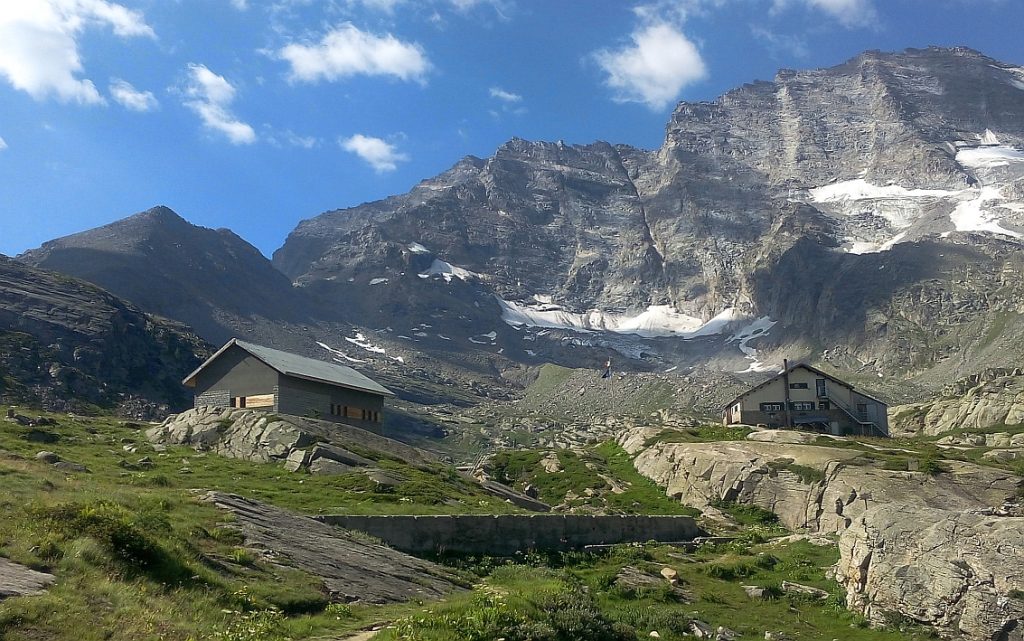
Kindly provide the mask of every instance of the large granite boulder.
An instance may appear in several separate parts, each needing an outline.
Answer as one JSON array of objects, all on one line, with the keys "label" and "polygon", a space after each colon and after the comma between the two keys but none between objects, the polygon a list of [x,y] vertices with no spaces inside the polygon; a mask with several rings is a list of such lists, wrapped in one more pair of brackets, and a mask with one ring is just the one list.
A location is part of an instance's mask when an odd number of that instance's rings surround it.
[{"label": "large granite boulder", "polygon": [[463,583],[452,570],[369,541],[365,535],[358,535],[285,510],[235,495],[209,491],[202,499],[231,513],[235,519],[228,525],[239,529],[244,536],[247,546],[265,550],[263,557],[281,565],[298,568],[321,578],[324,590],[333,601],[358,601],[366,603],[388,603],[419,599],[437,599],[463,587]]},{"label": "large granite boulder", "polygon": [[900,502],[876,507],[858,516],[840,538],[840,558],[835,577],[847,589],[848,605],[876,623],[884,623],[896,614],[932,626],[943,636],[976,640],[1021,641],[1024,637],[1024,566],[1020,555],[1024,545],[1024,519],[912,506]]},{"label": "large granite boulder", "polygon": [[900,406],[891,409],[891,427],[895,434],[913,434],[936,435],[958,429],[987,429],[995,426],[1024,424],[1024,375],[1009,375],[980,380],[975,386],[959,394],[942,398],[931,402]]},{"label": "large granite boulder", "polygon": [[721,501],[755,505],[776,513],[787,528],[829,533],[843,532],[856,517],[872,507],[893,502],[917,506],[964,510],[998,507],[1015,494],[1018,479],[1010,472],[957,461],[945,461],[942,474],[883,469],[858,450],[807,445],[748,441],[696,443],[657,443],[645,448],[635,435],[624,434],[619,442],[637,455],[634,464],[639,472],[665,488],[667,494],[688,505],[704,510]]},{"label": "large granite boulder", "polygon": [[351,450],[380,452],[415,466],[428,466],[436,460],[430,453],[353,426],[264,411],[203,406],[167,418],[163,423],[148,430],[145,435],[154,443],[185,445],[229,457],[264,463],[281,462],[290,471],[308,470],[314,473],[340,473],[356,467],[370,467],[374,461]]}]

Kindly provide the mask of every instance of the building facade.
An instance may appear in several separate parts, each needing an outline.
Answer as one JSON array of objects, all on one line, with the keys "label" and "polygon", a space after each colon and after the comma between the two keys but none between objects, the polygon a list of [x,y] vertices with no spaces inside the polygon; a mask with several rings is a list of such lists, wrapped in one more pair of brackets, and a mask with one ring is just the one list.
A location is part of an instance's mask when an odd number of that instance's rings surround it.
[{"label": "building facade", "polygon": [[797,364],[787,368],[781,373],[735,398],[723,410],[723,424],[764,425],[771,428],[794,427],[819,431],[835,435],[888,436],[887,405],[878,399],[857,390],[851,385],[806,364]]},{"label": "building facade", "polygon": [[346,366],[308,358],[237,340],[232,339],[182,382],[195,390],[195,407],[207,406],[257,409],[340,422],[362,427],[380,426],[384,420],[384,399],[394,393],[369,378]]}]

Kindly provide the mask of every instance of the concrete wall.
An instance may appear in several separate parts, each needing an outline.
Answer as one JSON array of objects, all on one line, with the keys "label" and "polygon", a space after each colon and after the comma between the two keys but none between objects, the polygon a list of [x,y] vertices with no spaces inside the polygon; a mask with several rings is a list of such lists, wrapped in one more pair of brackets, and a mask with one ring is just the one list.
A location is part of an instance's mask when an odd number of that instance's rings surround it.
[{"label": "concrete wall", "polygon": [[695,520],[684,516],[597,516],[575,515],[509,515],[371,516],[323,515],[314,518],[331,525],[365,532],[382,540],[392,547],[410,553],[448,552],[505,556],[528,550],[566,550],[592,545],[640,542],[651,540],[670,542],[693,540],[699,533]]},{"label": "concrete wall", "polygon": [[209,391],[214,390],[228,392],[230,397],[269,394],[278,383],[278,372],[234,344],[196,376],[195,395],[200,396]]},{"label": "concrete wall", "polygon": [[[303,416],[315,415],[319,419],[345,423],[368,428],[379,427],[383,421],[384,398],[379,395],[342,388],[322,383],[282,376],[279,385],[276,410],[282,413]],[[378,423],[340,416],[331,414],[331,404],[354,407],[380,412],[382,421]]]}]

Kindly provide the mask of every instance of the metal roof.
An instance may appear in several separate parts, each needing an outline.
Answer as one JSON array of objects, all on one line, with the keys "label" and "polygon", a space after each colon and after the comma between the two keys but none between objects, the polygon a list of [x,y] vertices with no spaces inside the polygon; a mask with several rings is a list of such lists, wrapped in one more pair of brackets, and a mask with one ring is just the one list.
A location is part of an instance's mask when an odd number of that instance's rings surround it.
[{"label": "metal roof", "polygon": [[183,380],[183,384],[188,385],[196,375],[232,346],[237,346],[283,375],[320,382],[347,388],[393,397],[394,393],[366,376],[347,366],[306,357],[243,341],[233,338]]},{"label": "metal roof", "polygon": [[797,369],[806,369],[817,375],[827,378],[861,395],[882,405],[888,405],[887,403],[856,388],[852,385],[836,377],[806,363],[798,362],[761,383],[751,388],[739,395],[723,406],[723,409],[726,409],[745,396],[766,386],[781,378],[787,374]]}]

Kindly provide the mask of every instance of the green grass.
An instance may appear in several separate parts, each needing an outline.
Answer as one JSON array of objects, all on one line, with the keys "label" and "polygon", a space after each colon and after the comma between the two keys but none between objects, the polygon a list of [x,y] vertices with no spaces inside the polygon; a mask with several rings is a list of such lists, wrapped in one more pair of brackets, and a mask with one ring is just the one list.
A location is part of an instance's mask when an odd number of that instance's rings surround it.
[{"label": "green grass", "polygon": [[[628,454],[613,442],[606,442],[583,453],[566,450],[524,450],[500,452],[492,457],[490,465],[495,479],[521,490],[528,484],[537,488],[541,499],[553,505],[565,502],[574,507],[589,505],[609,513],[632,514],[676,514],[696,516],[699,512],[669,498],[662,489],[636,471]],[[540,463],[550,451],[555,453],[562,468],[561,472],[546,472]],[[621,492],[615,492],[607,479],[615,481]],[[566,501],[567,494],[574,494],[577,498]]]},{"label": "green grass", "polygon": [[[925,630],[912,627],[903,632],[871,629],[862,618],[844,610],[844,595],[838,585],[825,577],[825,568],[835,563],[838,555],[834,547],[820,548],[803,542],[784,545],[730,546],[704,546],[691,554],[663,545],[618,546],[603,554],[574,554],[549,568],[521,563],[490,568],[473,592],[439,604],[432,604],[397,622],[378,637],[382,641],[405,639],[421,641],[447,641],[502,638],[512,640],[640,639],[657,630],[659,638],[671,640],[693,639],[688,634],[692,619],[734,630],[745,640],[763,639],[765,631],[781,632],[794,641],[814,641],[837,638],[853,641],[916,641],[929,638]],[[665,566],[677,569],[680,589],[689,598],[680,598],[666,581],[660,587],[637,590],[619,588],[614,579],[627,564],[656,578]],[[786,580],[821,588],[833,595],[824,601],[783,594],[779,586]],[[742,585],[764,586],[767,598],[751,599],[744,591]]]},{"label": "green grass", "polygon": [[726,426],[717,424],[706,424],[694,428],[680,429],[667,429],[662,431],[656,436],[650,439],[644,444],[648,447],[657,443],[692,443],[726,441],[743,441],[753,430],[745,426],[733,425]]},{"label": "green grass", "polygon": [[777,471],[784,470],[794,474],[804,483],[810,485],[818,484],[824,480],[824,472],[820,469],[794,463],[791,459],[781,459],[768,463],[769,470]]},{"label": "green grass", "polygon": [[[501,513],[517,509],[480,491],[446,466],[421,471],[382,457],[378,464],[406,480],[383,493],[360,472],[332,477],[288,473],[278,464],[260,464],[200,453],[185,447],[168,447],[164,453],[152,450],[140,430],[115,419],[53,416],[59,424],[43,428],[56,442],[39,443],[26,440],[29,429],[0,421],[0,556],[55,575],[58,582],[42,596],[8,599],[0,603],[0,637],[6,641],[178,639],[241,638],[246,630],[267,628],[261,639],[299,638],[354,629],[383,617],[397,616],[416,606],[354,606],[343,616],[330,606],[318,579],[304,572],[272,564],[244,547],[243,537],[226,525],[230,515],[198,500],[193,487],[231,492],[302,512],[399,513]],[[88,468],[88,472],[65,473],[34,458],[44,448]],[[153,467],[137,472],[141,457],[151,458]]]}]

